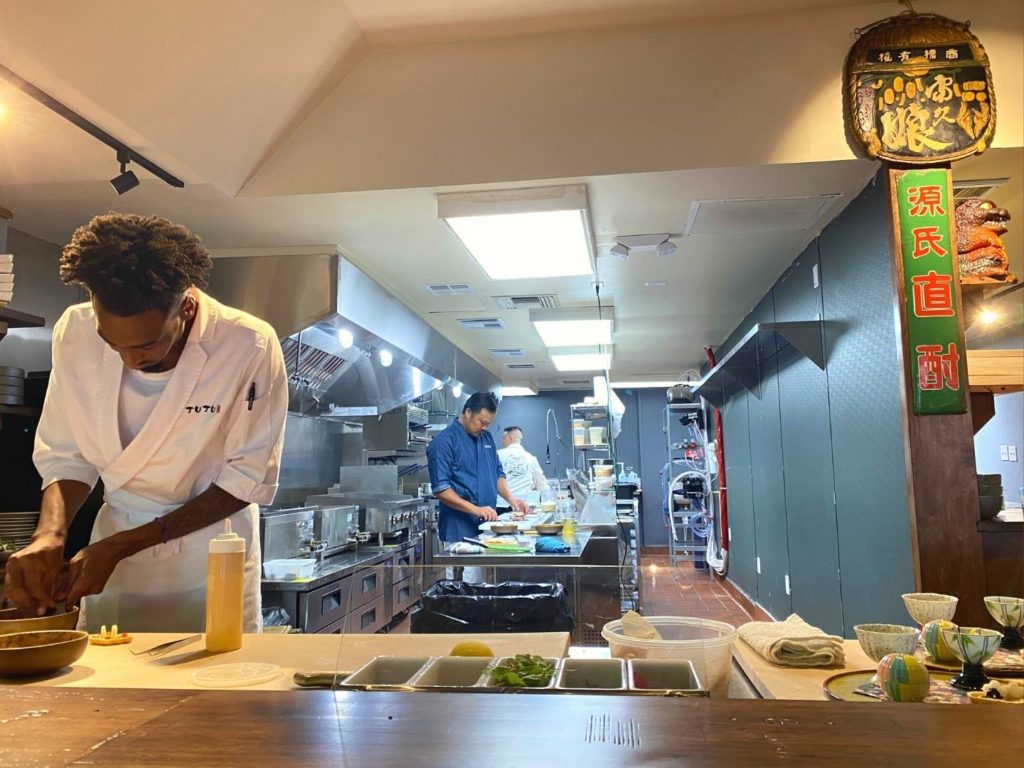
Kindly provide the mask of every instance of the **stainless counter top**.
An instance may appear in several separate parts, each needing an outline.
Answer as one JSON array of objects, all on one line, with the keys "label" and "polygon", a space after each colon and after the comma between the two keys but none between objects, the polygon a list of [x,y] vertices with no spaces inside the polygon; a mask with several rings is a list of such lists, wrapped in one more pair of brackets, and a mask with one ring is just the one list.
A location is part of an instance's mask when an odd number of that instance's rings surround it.
[{"label": "stainless counter top", "polygon": [[313,590],[351,574],[361,568],[377,564],[387,560],[401,545],[381,547],[364,547],[325,558],[323,565],[314,572],[313,578],[305,580],[278,581],[263,579],[261,585],[262,591],[306,591]]}]

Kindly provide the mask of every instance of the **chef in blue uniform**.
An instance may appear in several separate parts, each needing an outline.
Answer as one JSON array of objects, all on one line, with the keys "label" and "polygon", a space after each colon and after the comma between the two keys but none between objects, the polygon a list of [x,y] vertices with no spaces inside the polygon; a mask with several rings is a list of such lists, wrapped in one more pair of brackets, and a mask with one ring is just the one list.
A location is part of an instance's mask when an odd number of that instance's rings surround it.
[{"label": "chef in blue uniform", "polygon": [[439,502],[439,538],[446,543],[460,542],[464,537],[477,537],[480,523],[497,519],[495,507],[499,493],[513,509],[526,513],[527,504],[510,493],[494,441],[487,430],[496,417],[498,404],[494,394],[481,392],[469,396],[461,413],[447,428],[431,441],[427,449],[429,473],[433,492]]}]

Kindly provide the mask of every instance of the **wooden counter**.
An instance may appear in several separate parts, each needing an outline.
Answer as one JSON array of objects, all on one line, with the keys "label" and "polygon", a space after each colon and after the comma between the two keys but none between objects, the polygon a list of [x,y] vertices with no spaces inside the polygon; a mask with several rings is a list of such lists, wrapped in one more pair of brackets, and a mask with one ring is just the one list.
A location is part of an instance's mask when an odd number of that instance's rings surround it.
[{"label": "wooden counter", "polygon": [[882,765],[942,767],[1010,765],[1024,740],[1024,721],[1019,712],[992,707],[927,704],[864,704],[848,702],[780,702],[551,695],[513,695],[300,691],[257,692],[17,689],[0,696],[0,735],[4,766],[99,766],[107,768],[242,766],[247,768],[389,766],[529,767],[726,766],[749,768],[774,764],[838,768]]},{"label": "wooden counter", "polygon": [[827,678],[845,671],[875,669],[877,664],[865,655],[856,640],[844,640],[845,666],[825,668],[799,668],[778,666],[767,661],[743,641],[737,638],[733,647],[733,658],[761,696],[766,699],[808,700],[815,701],[827,700],[821,686]]},{"label": "wooden counter", "polygon": [[90,645],[83,657],[71,667],[45,679],[0,680],[1,697],[18,687],[181,689],[199,690],[190,679],[195,670],[216,665],[240,662],[263,662],[278,665],[283,673],[275,680],[237,690],[293,690],[292,675],[297,671],[352,671],[378,655],[415,656],[447,655],[456,643],[470,639],[483,639],[498,656],[527,653],[559,658],[568,655],[569,633],[553,632],[526,634],[452,635],[441,634],[299,635],[245,634],[242,649],[220,654],[206,653],[202,640],[162,657],[135,656],[129,651],[151,648],[159,643],[184,637],[180,634],[140,634],[128,645],[102,647]]}]

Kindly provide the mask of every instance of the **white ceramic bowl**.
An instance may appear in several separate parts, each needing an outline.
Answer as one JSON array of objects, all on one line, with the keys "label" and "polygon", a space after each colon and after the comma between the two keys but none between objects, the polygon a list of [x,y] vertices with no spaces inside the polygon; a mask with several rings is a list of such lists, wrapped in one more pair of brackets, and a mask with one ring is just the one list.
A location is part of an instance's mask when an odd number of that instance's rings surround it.
[{"label": "white ceramic bowl", "polygon": [[986,607],[995,621],[1004,627],[1017,628],[1024,626],[1024,598],[1001,596],[987,596],[983,598]]},{"label": "white ceramic bowl", "polygon": [[954,596],[937,593],[907,593],[902,595],[905,606],[912,619],[922,626],[927,622],[938,619],[951,620],[956,610],[958,598]]},{"label": "white ceramic bowl", "polygon": [[1002,634],[998,631],[984,628],[968,627],[960,627],[951,629],[942,629],[941,632],[946,643],[961,662],[970,665],[981,665],[995,654],[1002,640]]},{"label": "white ceramic bowl", "polygon": [[916,649],[920,630],[907,626],[888,624],[862,624],[854,626],[855,633],[864,653],[875,662],[879,662],[885,656],[894,653],[913,655]]}]

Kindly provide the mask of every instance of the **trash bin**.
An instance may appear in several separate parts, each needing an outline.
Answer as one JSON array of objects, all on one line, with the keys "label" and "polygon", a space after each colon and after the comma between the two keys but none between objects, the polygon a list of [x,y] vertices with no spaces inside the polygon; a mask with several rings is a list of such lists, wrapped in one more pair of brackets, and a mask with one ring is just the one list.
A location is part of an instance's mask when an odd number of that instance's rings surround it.
[{"label": "trash bin", "polygon": [[574,627],[574,621],[564,585],[556,583],[505,582],[497,584],[469,583],[442,579],[420,595],[419,608],[411,617],[411,632],[416,633],[498,633],[564,631],[571,632]]}]

